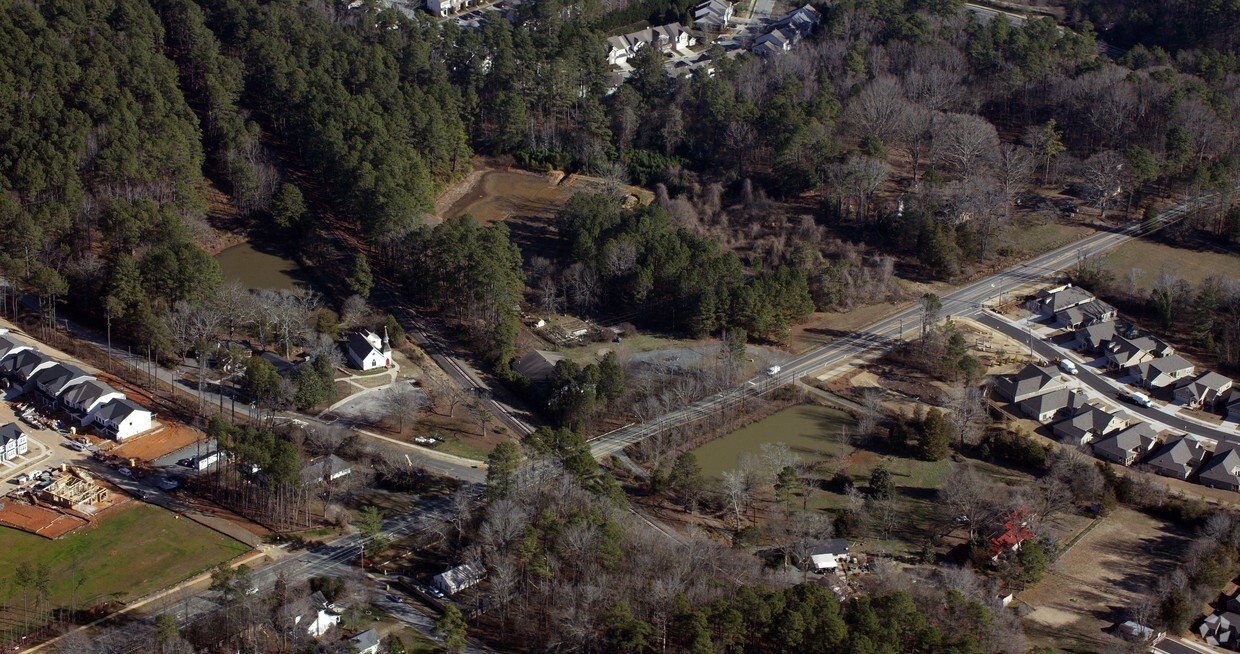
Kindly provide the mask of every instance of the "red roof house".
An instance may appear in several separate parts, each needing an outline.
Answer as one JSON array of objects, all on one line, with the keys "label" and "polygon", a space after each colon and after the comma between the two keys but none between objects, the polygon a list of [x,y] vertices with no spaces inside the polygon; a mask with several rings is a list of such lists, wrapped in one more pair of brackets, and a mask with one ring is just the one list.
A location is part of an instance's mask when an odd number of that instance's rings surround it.
[{"label": "red roof house", "polygon": [[993,533],[988,539],[992,559],[997,560],[1002,553],[1009,550],[1014,551],[1018,550],[1022,542],[1033,537],[1033,533],[1028,529],[1028,512],[1024,510],[1015,510],[1003,517],[1002,526]]}]

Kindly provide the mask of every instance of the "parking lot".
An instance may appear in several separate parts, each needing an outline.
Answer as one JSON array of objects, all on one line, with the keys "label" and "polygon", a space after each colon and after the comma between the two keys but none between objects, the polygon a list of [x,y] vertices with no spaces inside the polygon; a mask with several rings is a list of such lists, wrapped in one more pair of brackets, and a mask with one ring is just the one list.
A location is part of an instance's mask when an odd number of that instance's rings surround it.
[{"label": "parking lot", "polygon": [[11,402],[7,399],[0,402],[0,425],[17,423],[28,438],[30,447],[26,455],[20,455],[11,461],[0,461],[0,482],[1,494],[15,487],[17,478],[22,475],[60,466],[65,463],[76,464],[86,459],[87,453],[73,448],[80,447],[69,440],[67,433],[63,435],[52,429],[40,429],[30,422],[22,420],[14,408],[25,404]]}]

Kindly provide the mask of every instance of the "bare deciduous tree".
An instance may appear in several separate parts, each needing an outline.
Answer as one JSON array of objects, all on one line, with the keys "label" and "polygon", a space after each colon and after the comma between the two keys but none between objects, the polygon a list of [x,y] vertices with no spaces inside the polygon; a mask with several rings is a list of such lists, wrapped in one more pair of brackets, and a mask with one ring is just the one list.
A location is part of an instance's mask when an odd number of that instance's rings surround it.
[{"label": "bare deciduous tree", "polygon": [[934,143],[934,149],[939,159],[956,172],[962,182],[966,182],[975,173],[977,168],[994,159],[997,154],[999,143],[997,132],[993,125],[981,117],[967,114],[946,114],[939,124]]}]

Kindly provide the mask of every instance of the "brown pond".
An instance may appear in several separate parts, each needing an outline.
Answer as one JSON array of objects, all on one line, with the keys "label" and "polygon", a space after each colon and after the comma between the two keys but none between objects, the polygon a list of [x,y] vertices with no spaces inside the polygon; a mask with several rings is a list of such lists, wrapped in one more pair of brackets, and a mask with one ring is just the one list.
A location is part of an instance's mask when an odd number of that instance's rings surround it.
[{"label": "brown pond", "polygon": [[303,283],[298,264],[277,254],[259,250],[252,243],[243,243],[226,249],[215,255],[225,282],[236,280],[246,287],[252,289],[293,290]]},{"label": "brown pond", "polygon": [[444,211],[442,217],[446,219],[470,213],[483,225],[518,216],[549,216],[555,213],[573,193],[573,189],[553,184],[547,176],[528,172],[493,170],[485,173],[467,192]]}]

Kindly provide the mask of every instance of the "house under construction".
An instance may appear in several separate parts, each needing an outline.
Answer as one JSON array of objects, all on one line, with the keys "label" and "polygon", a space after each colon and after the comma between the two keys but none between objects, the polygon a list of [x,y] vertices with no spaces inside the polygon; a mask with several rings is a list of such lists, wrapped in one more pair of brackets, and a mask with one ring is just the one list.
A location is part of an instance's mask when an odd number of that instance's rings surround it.
[{"label": "house under construction", "polygon": [[95,483],[93,477],[85,471],[78,468],[70,468],[68,472],[38,491],[40,500],[65,508],[71,508],[83,504],[92,505],[102,503],[108,499],[109,493],[107,489]]}]

